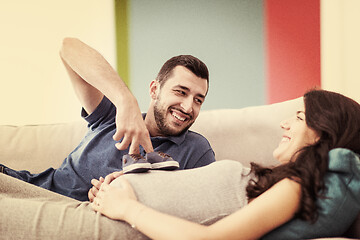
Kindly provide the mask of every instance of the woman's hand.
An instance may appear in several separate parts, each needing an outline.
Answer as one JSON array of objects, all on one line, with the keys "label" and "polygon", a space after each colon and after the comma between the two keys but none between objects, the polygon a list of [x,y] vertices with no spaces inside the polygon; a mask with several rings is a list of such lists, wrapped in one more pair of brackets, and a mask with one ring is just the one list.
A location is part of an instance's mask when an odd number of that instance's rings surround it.
[{"label": "woman's hand", "polygon": [[130,202],[137,201],[136,196],[130,184],[126,179],[123,178],[119,181],[121,182],[121,187],[114,187],[104,182],[101,186],[97,194],[94,198],[92,204],[92,208],[96,211],[112,219],[119,220],[124,220],[125,214],[129,207]]},{"label": "woman's hand", "polygon": [[93,179],[92,178],[91,183],[93,186],[88,192],[88,197],[90,202],[93,202],[93,200],[96,196],[101,186],[104,182],[107,184],[109,184],[114,180],[120,176],[123,175],[123,171],[118,171],[111,173],[106,176],[105,179],[102,177],[99,178],[99,180],[95,179]]},{"label": "woman's hand", "polygon": [[90,202],[94,202],[93,201],[97,194],[101,186],[104,181],[104,178],[102,177],[100,177],[99,180],[95,179],[93,179],[92,178],[91,183],[93,186],[88,192],[88,197]]}]

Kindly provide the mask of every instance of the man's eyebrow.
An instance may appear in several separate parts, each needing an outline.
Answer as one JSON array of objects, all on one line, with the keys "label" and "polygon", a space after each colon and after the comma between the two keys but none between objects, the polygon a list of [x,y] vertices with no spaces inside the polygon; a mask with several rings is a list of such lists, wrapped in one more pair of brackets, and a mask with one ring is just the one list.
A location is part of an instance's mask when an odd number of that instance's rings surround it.
[{"label": "man's eyebrow", "polygon": [[[182,85],[177,85],[173,87],[176,88],[181,88],[183,90],[190,92],[190,89],[189,88]],[[205,99],[205,96],[202,94],[197,94],[195,95],[201,98]]]}]

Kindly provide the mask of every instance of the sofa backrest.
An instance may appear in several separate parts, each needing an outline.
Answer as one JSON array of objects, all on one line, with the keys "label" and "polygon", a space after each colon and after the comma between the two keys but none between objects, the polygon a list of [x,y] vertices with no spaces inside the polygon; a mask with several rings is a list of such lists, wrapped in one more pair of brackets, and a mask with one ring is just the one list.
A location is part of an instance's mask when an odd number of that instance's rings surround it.
[{"label": "sofa backrest", "polygon": [[[191,129],[205,136],[209,141],[215,152],[217,160],[228,159],[240,161],[247,166],[251,161],[260,162],[266,165],[278,164],[272,157],[272,152],[279,142],[282,131],[279,125],[280,121],[294,114],[302,101],[299,97],[298,99],[292,100],[270,105],[266,105],[239,109],[223,109],[202,111],[197,120]],[[19,170],[25,169],[34,172],[42,171],[50,167],[58,167],[64,159],[78,144],[86,132],[86,122],[82,120],[76,122],[45,125],[9,126],[0,126],[0,163]]]},{"label": "sofa backrest", "polygon": [[210,110],[201,112],[198,118],[191,129],[204,135],[209,141],[215,152],[215,156],[217,160],[228,159],[239,161],[248,166],[250,162],[256,162],[268,166],[279,164],[273,157],[272,153],[279,143],[282,135],[283,131],[280,127],[280,122],[294,115],[303,101],[301,97],[296,99],[274,104],[250,107],[239,109],[232,109]]},{"label": "sofa backrest", "polygon": [[42,125],[36,125],[14,126],[4,125],[0,126],[0,163],[12,168],[19,170],[26,169],[33,173],[42,171],[50,167],[58,167],[69,153],[73,150],[83,137],[86,131],[86,123],[83,121],[76,121],[76,122]]}]

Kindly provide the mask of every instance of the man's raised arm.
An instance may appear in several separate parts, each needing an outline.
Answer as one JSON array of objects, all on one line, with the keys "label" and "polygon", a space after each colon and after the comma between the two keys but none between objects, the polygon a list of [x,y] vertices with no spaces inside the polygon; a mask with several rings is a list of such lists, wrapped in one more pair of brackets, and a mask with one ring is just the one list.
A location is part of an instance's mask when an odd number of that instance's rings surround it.
[{"label": "man's raised arm", "polygon": [[115,70],[111,66],[99,52],[77,39],[73,38],[64,38],[60,54],[71,80],[76,94],[85,110],[88,114],[92,113],[101,101],[104,95],[115,105],[117,110],[116,121],[116,125],[117,129],[113,139],[117,141],[124,137],[121,143],[117,143],[116,147],[121,150],[125,149],[130,145],[129,153],[139,153],[139,145],[142,145],[146,152],[152,152],[153,150],[148,131],[142,117],[137,101]]}]

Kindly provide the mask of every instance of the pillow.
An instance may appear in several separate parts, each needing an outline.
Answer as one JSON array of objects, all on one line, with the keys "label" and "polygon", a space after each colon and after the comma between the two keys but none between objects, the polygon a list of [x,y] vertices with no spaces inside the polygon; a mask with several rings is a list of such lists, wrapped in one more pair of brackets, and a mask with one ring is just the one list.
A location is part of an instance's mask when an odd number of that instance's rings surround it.
[{"label": "pillow", "polygon": [[317,199],[317,204],[319,208],[319,216],[317,221],[313,224],[296,218],[283,225],[264,236],[262,239],[301,239],[342,236],[354,221],[360,211],[360,163],[359,156],[350,150],[342,148],[337,148],[329,151],[329,169],[325,176],[325,183],[327,190],[325,194],[326,198]]}]

